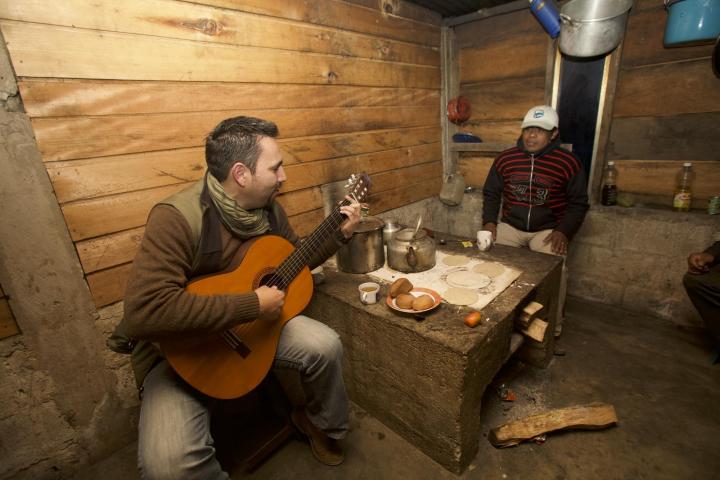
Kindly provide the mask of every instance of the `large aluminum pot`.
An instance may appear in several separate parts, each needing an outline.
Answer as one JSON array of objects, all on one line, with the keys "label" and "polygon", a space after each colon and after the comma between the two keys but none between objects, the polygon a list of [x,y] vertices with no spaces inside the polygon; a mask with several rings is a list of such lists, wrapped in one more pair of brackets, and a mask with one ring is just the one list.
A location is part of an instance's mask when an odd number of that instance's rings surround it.
[{"label": "large aluminum pot", "polygon": [[560,50],[565,54],[576,57],[593,57],[606,54],[616,48],[620,42],[625,31],[629,10],[632,6],[634,0],[572,0],[561,7],[560,17],[562,22],[559,45]]},{"label": "large aluminum pot", "polygon": [[406,228],[396,233],[389,241],[387,247],[388,266],[393,269],[408,273],[425,271],[430,269],[435,266],[436,260],[436,250],[435,241],[427,235],[425,231],[420,228],[415,235],[415,229],[411,228]]},{"label": "large aluminum pot", "polygon": [[365,273],[379,269],[385,264],[385,254],[383,246],[383,228],[385,224],[380,218],[370,216],[362,218],[350,241],[339,249],[336,255],[337,263],[339,269],[345,272],[352,273]]}]

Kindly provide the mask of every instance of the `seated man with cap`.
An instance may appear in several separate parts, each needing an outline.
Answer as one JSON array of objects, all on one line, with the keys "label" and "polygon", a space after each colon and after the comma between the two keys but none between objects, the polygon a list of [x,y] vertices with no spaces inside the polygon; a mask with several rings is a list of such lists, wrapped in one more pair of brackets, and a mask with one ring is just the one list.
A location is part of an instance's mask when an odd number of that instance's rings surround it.
[{"label": "seated man with cap", "polygon": [[[494,160],[485,182],[483,192],[483,230],[491,232],[493,240],[500,244],[518,247],[527,247],[534,251],[565,256],[570,240],[580,227],[589,208],[585,174],[580,160],[571,152],[560,146],[558,115],[551,106],[542,105],[531,108],[527,113],[521,125],[522,132],[516,146],[503,152]],[[561,309],[564,308],[567,274],[564,265],[558,302]],[[561,331],[562,313],[556,327],[556,337]],[[481,249],[482,237],[478,235]]]}]

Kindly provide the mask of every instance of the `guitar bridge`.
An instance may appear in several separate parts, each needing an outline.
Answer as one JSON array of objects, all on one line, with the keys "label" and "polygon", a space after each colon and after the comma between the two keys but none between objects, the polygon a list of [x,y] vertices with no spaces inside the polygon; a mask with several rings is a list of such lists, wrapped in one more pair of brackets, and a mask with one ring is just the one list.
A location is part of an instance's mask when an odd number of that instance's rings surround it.
[{"label": "guitar bridge", "polygon": [[228,330],[228,331],[223,332],[222,337],[231,348],[243,358],[247,358],[251,351],[248,347],[242,340],[239,336],[232,331]]}]

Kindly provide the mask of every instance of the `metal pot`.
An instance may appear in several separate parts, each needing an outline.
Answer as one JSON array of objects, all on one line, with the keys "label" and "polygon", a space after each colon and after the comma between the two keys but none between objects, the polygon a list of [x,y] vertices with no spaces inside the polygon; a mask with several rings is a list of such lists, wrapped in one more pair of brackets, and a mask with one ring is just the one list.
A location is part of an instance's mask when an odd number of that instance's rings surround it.
[{"label": "metal pot", "polygon": [[715,41],[720,35],[720,2],[709,0],[664,0],[665,6],[668,11],[668,15],[664,35],[664,46],[689,45]]},{"label": "metal pot", "polygon": [[388,266],[395,270],[408,273],[428,270],[435,266],[436,261],[435,254],[436,250],[435,241],[426,234],[425,230],[417,230],[410,228],[406,228],[395,234],[389,241],[387,246]]},{"label": "metal pot", "polygon": [[561,8],[560,18],[562,23],[560,37],[559,48],[564,54],[577,57],[592,57],[606,54],[618,46],[625,31],[628,15],[628,11],[632,6],[634,0],[571,0]]},{"label": "metal pot", "polygon": [[352,273],[365,273],[379,269],[385,264],[385,255],[383,245],[383,228],[385,224],[380,218],[369,216],[362,218],[350,241],[339,249],[336,255],[337,263],[339,269],[345,272]]}]

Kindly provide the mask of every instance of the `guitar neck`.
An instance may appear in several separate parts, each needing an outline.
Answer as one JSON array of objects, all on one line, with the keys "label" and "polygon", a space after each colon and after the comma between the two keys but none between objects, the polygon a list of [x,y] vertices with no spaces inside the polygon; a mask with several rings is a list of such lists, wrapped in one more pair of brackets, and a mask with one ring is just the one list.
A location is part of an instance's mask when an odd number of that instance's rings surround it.
[{"label": "guitar neck", "polygon": [[344,200],[333,211],[301,244],[297,249],[282,262],[276,271],[279,283],[277,286],[282,289],[286,288],[292,281],[309,262],[312,257],[317,251],[334,233],[346,217],[340,211],[340,206],[348,205],[350,201]]}]

